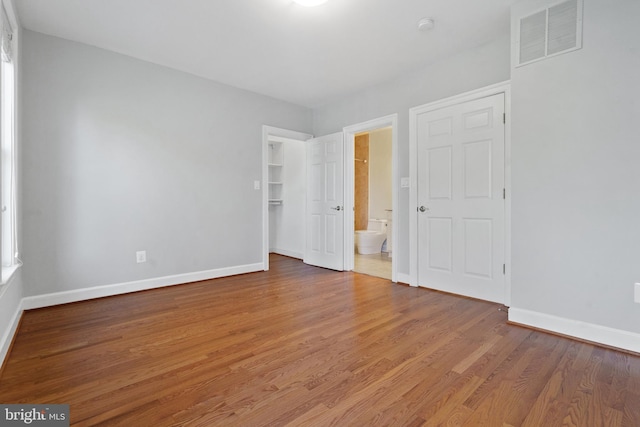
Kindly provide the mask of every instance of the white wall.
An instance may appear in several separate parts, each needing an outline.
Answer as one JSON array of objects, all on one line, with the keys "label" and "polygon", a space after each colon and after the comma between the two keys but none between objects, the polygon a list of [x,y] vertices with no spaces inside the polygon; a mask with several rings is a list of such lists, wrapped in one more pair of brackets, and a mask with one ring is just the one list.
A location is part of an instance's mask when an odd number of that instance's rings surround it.
[{"label": "white wall", "polygon": [[[261,180],[262,124],[309,132],[311,125],[310,110],[111,52],[25,30],[24,34],[23,171],[24,193],[24,268],[25,294],[29,296],[262,262],[262,193],[253,189],[253,180]],[[135,251],[147,250],[147,263],[135,264]]]},{"label": "white wall", "polygon": [[[13,339],[13,335],[18,325],[19,317],[22,311],[21,302],[23,295],[22,269],[19,268],[5,286],[0,284],[0,368]],[[17,144],[16,150],[18,173],[22,170],[22,154],[20,125],[22,118],[20,107],[20,97],[22,93],[22,78],[21,74],[22,50],[22,29],[17,22],[13,22],[14,40],[17,41],[18,48],[14,53],[14,66],[17,92],[17,127],[15,131]],[[18,178],[17,183],[17,221],[18,243],[22,242],[23,231],[22,210],[22,181]],[[14,15],[15,8],[12,0],[2,0],[8,13]]]},{"label": "white wall", "polygon": [[640,117],[640,30],[637,20],[640,15],[640,3],[636,0],[584,0],[583,49],[512,70],[512,242],[512,308],[640,334],[640,304],[633,303],[633,283],[640,281],[640,140],[637,123]]},{"label": "white wall", "polygon": [[[314,109],[314,135],[323,135],[343,130],[343,127],[360,123],[394,113],[398,113],[398,177],[409,177],[409,108],[507,80],[510,76],[509,38],[507,34],[504,37],[491,43],[440,61],[424,69],[410,73],[394,81],[378,86],[318,108]],[[398,247],[393,249],[398,261],[398,273],[409,276],[409,189],[398,187]]]},{"label": "white wall", "polygon": [[304,255],[304,249],[306,197],[306,145],[304,141],[291,140],[283,142],[283,163],[282,174],[283,186],[282,190],[283,204],[271,206],[269,210],[270,222],[270,251],[302,259]]},{"label": "white wall", "polygon": [[392,132],[391,128],[383,128],[385,129],[376,130],[369,133],[369,217],[379,219],[388,219],[388,210],[392,209]]},{"label": "white wall", "polygon": [[4,359],[7,354],[13,339],[14,334],[17,328],[22,310],[21,302],[23,297],[22,270],[18,269],[10,281],[6,284],[0,287],[0,367],[2,366]]}]

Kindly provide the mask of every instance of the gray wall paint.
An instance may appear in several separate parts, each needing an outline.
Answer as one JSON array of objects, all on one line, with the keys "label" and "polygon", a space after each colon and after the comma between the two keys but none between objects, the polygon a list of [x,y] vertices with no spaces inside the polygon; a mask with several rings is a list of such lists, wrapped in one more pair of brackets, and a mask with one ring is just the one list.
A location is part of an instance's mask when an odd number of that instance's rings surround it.
[{"label": "gray wall paint", "polygon": [[[26,296],[262,262],[261,191],[253,190],[253,180],[261,180],[261,137],[264,124],[306,132],[310,132],[312,119],[310,110],[100,49],[25,30],[23,38],[24,114],[23,130],[24,274]],[[146,250],[148,262],[135,264],[136,250]]]},{"label": "gray wall paint", "polygon": [[[418,72],[408,74],[395,81],[369,89],[363,92],[321,107],[314,110],[314,135],[323,135],[339,131],[344,127],[398,112],[398,177],[409,177],[409,108],[510,79],[510,71],[509,38],[505,37],[473,50],[448,58]],[[399,207],[398,248],[394,250],[398,257],[398,273],[409,275],[409,189],[397,189]]]},{"label": "gray wall paint", "polygon": [[512,186],[512,231],[513,235],[512,306],[529,310],[640,333],[640,304],[633,304],[633,283],[640,281],[640,141],[637,123],[640,116],[640,35],[636,18],[640,16],[640,3],[636,0],[619,0],[608,2],[585,0],[584,6],[583,49],[512,70]]}]

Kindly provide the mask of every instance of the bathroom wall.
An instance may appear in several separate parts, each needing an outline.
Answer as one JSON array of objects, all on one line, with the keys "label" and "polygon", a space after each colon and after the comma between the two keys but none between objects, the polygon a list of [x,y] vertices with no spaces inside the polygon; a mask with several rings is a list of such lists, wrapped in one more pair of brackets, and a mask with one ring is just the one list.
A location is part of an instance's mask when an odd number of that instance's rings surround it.
[{"label": "bathroom wall", "polygon": [[392,209],[392,131],[390,127],[370,132],[369,137],[369,217],[379,219],[387,219],[388,210]]},{"label": "bathroom wall", "polygon": [[[369,210],[369,139],[370,137],[368,133],[355,136],[355,144],[354,149],[355,159],[360,159],[355,161],[354,196],[355,207],[354,216],[355,219],[354,230],[366,230],[368,226]],[[367,163],[360,160],[367,160]]]}]

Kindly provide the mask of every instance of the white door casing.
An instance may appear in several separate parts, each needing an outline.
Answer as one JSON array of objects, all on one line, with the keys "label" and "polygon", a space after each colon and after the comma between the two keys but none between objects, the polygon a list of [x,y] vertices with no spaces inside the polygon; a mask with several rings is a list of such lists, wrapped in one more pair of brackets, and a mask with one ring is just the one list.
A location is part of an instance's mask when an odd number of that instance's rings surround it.
[{"label": "white door casing", "polygon": [[306,240],[304,262],[311,265],[342,271],[344,267],[344,182],[343,148],[343,132],[337,133],[307,140],[307,183]]},{"label": "white door casing", "polygon": [[505,302],[505,278],[504,274],[505,254],[505,127],[504,123],[505,95],[500,93],[434,110],[417,113],[413,124],[417,146],[417,213],[418,250],[417,277],[418,285],[430,288],[496,302]]}]

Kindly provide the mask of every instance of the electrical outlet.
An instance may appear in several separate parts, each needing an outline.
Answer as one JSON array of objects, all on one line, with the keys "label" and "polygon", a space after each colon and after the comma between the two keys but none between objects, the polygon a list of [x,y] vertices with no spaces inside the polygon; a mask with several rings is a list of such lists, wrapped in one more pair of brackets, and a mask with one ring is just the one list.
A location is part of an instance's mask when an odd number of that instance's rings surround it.
[{"label": "electrical outlet", "polygon": [[640,303],[640,283],[635,283],[634,300],[636,303]]},{"label": "electrical outlet", "polygon": [[260,190],[260,182],[259,180],[255,180],[254,183],[254,190]]},{"label": "electrical outlet", "polygon": [[137,251],[136,254],[136,262],[138,263],[142,263],[146,262],[146,251]]},{"label": "electrical outlet", "polygon": [[401,180],[401,188],[410,188],[410,177],[402,177]]}]

